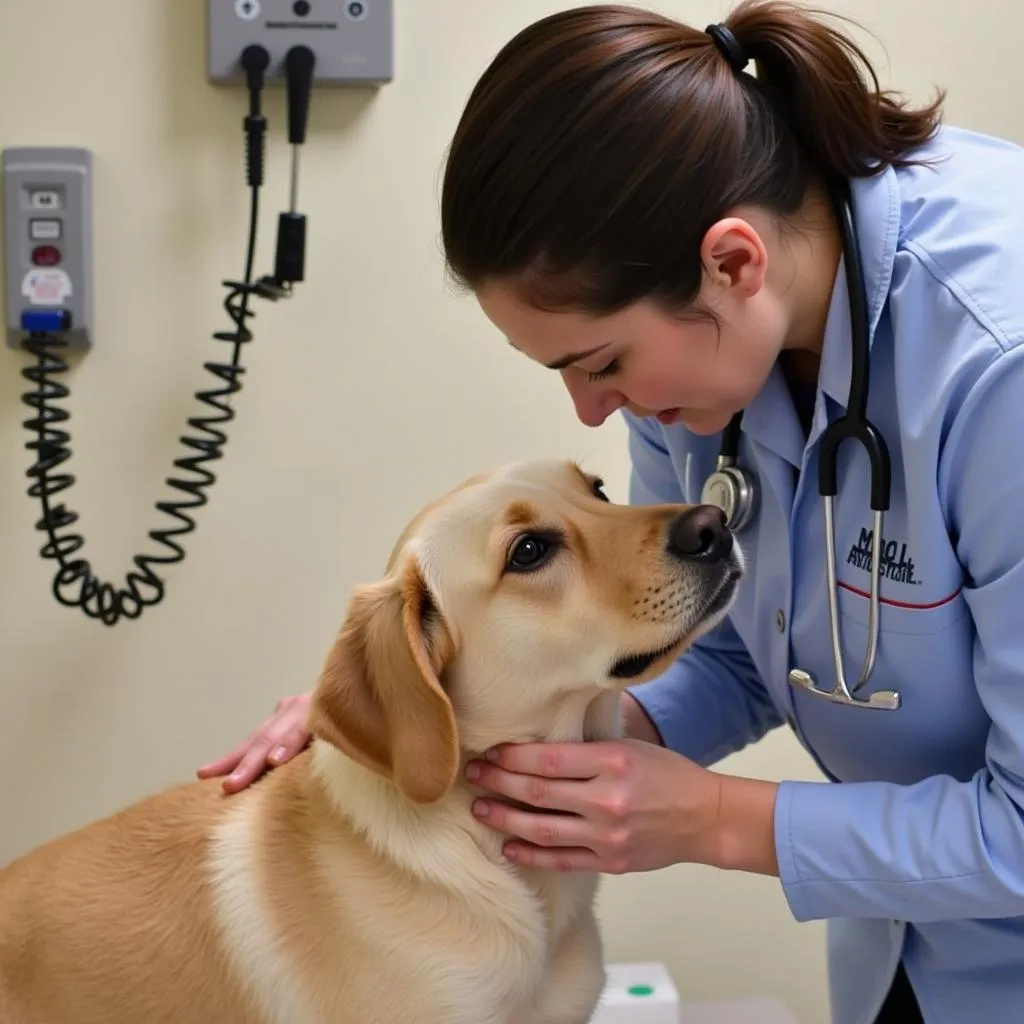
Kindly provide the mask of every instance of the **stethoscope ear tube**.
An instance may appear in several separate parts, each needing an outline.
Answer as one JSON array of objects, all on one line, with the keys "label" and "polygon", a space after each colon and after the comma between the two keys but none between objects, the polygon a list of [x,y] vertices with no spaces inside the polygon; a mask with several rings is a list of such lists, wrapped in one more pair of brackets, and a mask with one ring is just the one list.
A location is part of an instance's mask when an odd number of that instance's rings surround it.
[{"label": "stethoscope ear tube", "polygon": [[[870,362],[868,303],[848,182],[831,182],[832,192],[842,238],[851,323],[851,380],[846,412],[824,430],[819,441],[818,484],[824,507],[827,591],[831,644],[836,682],[831,690],[820,687],[808,671],[794,667],[787,676],[790,684],[816,696],[851,707],[894,710],[902,705],[898,691],[880,690],[863,699],[854,695],[866,684],[874,669],[878,644],[883,516],[890,506],[892,473],[890,454],[883,437],[867,417]],[[838,459],[840,446],[849,439],[863,446],[870,463],[870,503],[872,523],[868,641],[863,668],[854,686],[848,684],[843,664],[839,618],[834,515],[834,501],[838,494]],[[749,522],[757,496],[756,481],[737,464],[742,411],[736,414],[724,432],[716,470],[705,483],[702,500],[721,505],[726,511],[730,528],[737,529]]]},{"label": "stethoscope ear tube", "polygon": [[[870,507],[876,511],[888,510],[891,496],[891,461],[886,442],[867,416],[870,370],[868,303],[856,227],[847,187],[843,184],[846,200],[836,194],[836,206],[843,241],[844,259],[851,323],[851,380],[845,413],[825,429],[820,440],[819,475],[819,494],[834,497],[838,495],[838,450],[843,440],[853,439],[864,447],[870,462]],[[838,193],[840,185],[833,183],[834,193]]]},{"label": "stethoscope ear tube", "polygon": [[[789,683],[815,695],[846,706],[871,709],[896,710],[902,705],[899,692],[881,689],[862,699],[854,696],[866,684],[874,669],[879,635],[880,568],[884,512],[888,510],[891,496],[891,459],[886,443],[867,415],[870,362],[868,307],[855,221],[847,192],[847,200],[836,204],[841,226],[851,319],[851,380],[846,412],[825,429],[819,442],[819,489],[824,506],[827,590],[831,643],[836,683],[830,691],[819,687],[810,673],[800,669],[790,670]],[[853,440],[862,445],[869,459],[872,523],[868,639],[863,668],[856,683],[850,688],[844,669],[839,618],[834,515],[834,501],[838,493],[838,458],[840,445],[846,440]]]},{"label": "stethoscope ear tube", "polygon": [[839,449],[843,441],[849,439],[859,442],[864,448],[869,458],[870,470],[870,508],[875,511],[885,511],[889,509],[891,494],[891,461],[886,443],[873,424],[866,420],[858,422],[847,413],[825,429],[820,440],[819,475],[819,493],[824,497],[836,498],[838,491],[838,459]]}]

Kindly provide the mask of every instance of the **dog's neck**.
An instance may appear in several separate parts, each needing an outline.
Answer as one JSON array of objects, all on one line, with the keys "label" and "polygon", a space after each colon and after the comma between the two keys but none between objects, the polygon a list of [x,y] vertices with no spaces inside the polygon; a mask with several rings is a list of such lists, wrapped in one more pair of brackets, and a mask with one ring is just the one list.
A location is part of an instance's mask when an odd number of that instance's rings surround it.
[{"label": "dog's neck", "polygon": [[552,701],[548,707],[531,722],[517,723],[513,721],[486,727],[473,721],[468,728],[460,727],[466,759],[480,756],[488,749],[503,744],[530,743],[572,743],[614,738],[621,734],[620,696],[616,693],[603,692],[596,689],[592,691],[563,696]]},{"label": "dog's neck", "polygon": [[[391,780],[363,766],[323,740],[313,740],[313,762],[316,773],[337,812],[351,824],[381,856],[428,881],[448,887],[460,888],[465,879],[453,878],[450,869],[454,856],[482,857],[491,863],[492,873],[514,870],[501,853],[505,836],[478,821],[471,811],[472,801],[483,792],[464,777],[465,764],[483,751],[462,751],[459,773],[451,789],[436,803],[418,805],[407,798]],[[495,737],[496,742],[574,742],[615,738],[621,735],[620,696],[616,693],[605,693],[573,712],[563,708],[540,734]]]}]

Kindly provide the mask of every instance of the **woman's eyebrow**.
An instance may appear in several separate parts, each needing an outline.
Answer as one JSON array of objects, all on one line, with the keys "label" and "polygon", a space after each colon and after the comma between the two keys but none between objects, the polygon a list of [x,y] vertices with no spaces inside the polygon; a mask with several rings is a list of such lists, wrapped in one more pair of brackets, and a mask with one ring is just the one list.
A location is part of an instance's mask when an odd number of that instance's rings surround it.
[{"label": "woman's eyebrow", "polygon": [[[563,369],[574,363],[582,360],[608,347],[612,342],[606,342],[586,350],[570,353],[550,362],[544,364],[548,369],[557,370]],[[518,351],[520,350],[509,339],[509,344]]]}]

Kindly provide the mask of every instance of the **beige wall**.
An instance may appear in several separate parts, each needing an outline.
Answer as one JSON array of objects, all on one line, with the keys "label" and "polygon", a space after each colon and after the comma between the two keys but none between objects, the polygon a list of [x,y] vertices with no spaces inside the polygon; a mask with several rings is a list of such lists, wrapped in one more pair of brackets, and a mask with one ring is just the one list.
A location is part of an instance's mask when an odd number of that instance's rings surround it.
[{"label": "beige wall", "polygon": [[[48,591],[53,568],[38,558],[37,507],[26,497],[22,355],[0,353],[0,861],[191,772],[235,743],[286,694],[310,687],[353,584],[378,573],[396,532],[419,503],[483,465],[543,453],[577,456],[606,475],[616,498],[625,495],[624,434],[617,421],[596,432],[578,426],[556,377],[511,354],[470,301],[445,287],[438,252],[437,195],[442,155],[467,92],[491,55],[519,26],[566,3],[482,0],[397,0],[397,78],[372,98],[351,90],[317,94],[303,164],[301,208],[309,217],[308,281],[291,303],[259,307],[237,425],[185,563],[169,572],[168,597],[139,620],[108,629],[54,603]],[[211,331],[225,328],[220,280],[241,272],[246,206],[240,150],[243,95],[205,84],[202,0],[4,0],[0,41],[0,146],[77,143],[95,150],[97,347],[73,369],[74,508],[80,512],[93,565],[119,582],[152,528],[167,525],[152,504],[170,495],[163,484],[212,352]],[[826,1019],[822,927],[792,922],[776,882],[687,867],[607,881],[601,907],[610,957],[664,959],[688,998],[773,991],[811,1023]],[[1016,47],[1024,29],[1024,7],[1012,0],[939,7],[925,0],[853,0],[828,5],[853,14],[886,42],[883,76],[922,98],[935,80],[950,87],[950,120],[1024,140],[1017,95],[1022,83]],[[279,95],[269,105],[273,133],[259,267],[271,268],[274,219],[286,200],[287,156]],[[814,777],[809,760],[781,733],[732,761],[734,770],[771,777]],[[653,4],[702,26],[725,9],[707,0]]]}]

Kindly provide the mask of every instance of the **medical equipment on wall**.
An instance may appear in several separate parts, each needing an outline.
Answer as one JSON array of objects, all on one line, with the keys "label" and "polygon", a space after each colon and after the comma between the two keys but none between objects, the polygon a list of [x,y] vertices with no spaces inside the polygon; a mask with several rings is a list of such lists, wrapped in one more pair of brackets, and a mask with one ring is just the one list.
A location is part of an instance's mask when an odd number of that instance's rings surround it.
[{"label": "medical equipment on wall", "polygon": [[[195,529],[194,512],[208,502],[206,492],[216,479],[210,467],[222,454],[234,413],[230,401],[242,388],[241,352],[251,339],[252,299],[276,301],[291,296],[295,284],[305,279],[306,217],[297,210],[299,148],[305,141],[312,85],[378,85],[392,78],[392,0],[207,0],[207,78],[214,83],[245,83],[249,110],[243,119],[246,182],[250,195],[246,252],[242,279],[225,281],[224,307],[233,326],[212,337],[229,346],[229,356],[204,364],[216,382],[195,396],[208,410],[187,420],[191,431],[180,439],[188,452],[173,463],[179,473],[165,482],[182,497],[156,503],[157,510],[170,517],[173,523],[148,535],[163,551],[137,555],[122,588],[101,580],[81,553],[85,538],[71,531],[79,516],[59,498],[76,480],[64,467],[71,455],[67,410],[55,404],[70,394],[58,377],[70,368],[60,349],[87,350],[93,345],[92,258],[92,152],[78,147],[16,147],[2,151],[7,344],[35,356],[35,364],[21,371],[34,387],[21,397],[35,414],[23,424],[33,436],[25,445],[34,455],[28,494],[40,502],[42,514],[35,526],[47,536],[40,556],[58,563],[51,587],[56,600],[110,626],[162,601],[166,588],[158,570],[185,559],[181,538]],[[292,147],[290,207],[279,216],[274,272],[257,278],[254,271],[267,125],[261,106],[265,85],[280,82],[287,90],[288,140]]]},{"label": "medical equipment on wall", "polygon": [[[863,698],[855,696],[869,680],[875,663],[879,630],[879,608],[883,514],[889,508],[891,484],[891,462],[886,442],[867,416],[869,380],[869,329],[867,303],[857,232],[848,189],[835,185],[832,193],[841,231],[851,322],[851,379],[846,411],[824,430],[819,443],[818,483],[824,506],[828,600],[831,645],[835,670],[835,684],[830,690],[818,685],[808,671],[793,667],[788,677],[790,685],[838,704],[860,708],[894,710],[900,707],[900,694],[893,690],[878,690]],[[870,464],[870,507],[872,511],[872,531],[868,641],[862,673],[851,688],[844,670],[839,624],[834,521],[834,499],[838,492],[838,450],[843,440],[854,439],[866,449]],[[730,528],[739,531],[753,519],[758,500],[758,486],[753,474],[738,465],[738,454],[742,411],[736,414],[724,431],[715,470],[705,482],[701,500],[723,508]]]}]

